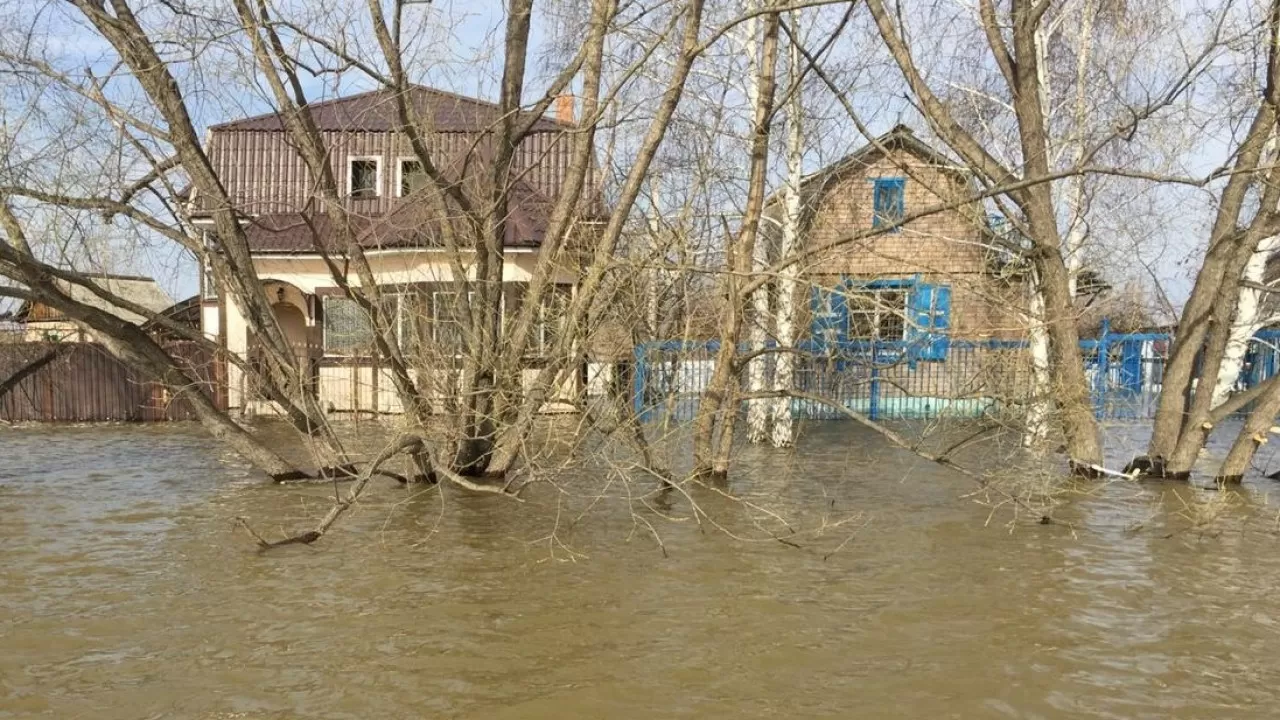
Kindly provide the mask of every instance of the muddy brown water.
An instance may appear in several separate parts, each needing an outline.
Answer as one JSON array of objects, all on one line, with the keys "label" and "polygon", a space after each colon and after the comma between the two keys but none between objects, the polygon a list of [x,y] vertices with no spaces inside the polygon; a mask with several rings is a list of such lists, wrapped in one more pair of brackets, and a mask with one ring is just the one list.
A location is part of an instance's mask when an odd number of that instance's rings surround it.
[{"label": "muddy brown water", "polygon": [[[1269,481],[1252,480],[1235,499],[1257,519],[1214,533],[1188,532],[1168,486],[1112,484],[1071,500],[1057,525],[1008,528],[970,497],[966,482],[833,422],[806,434],[794,456],[744,448],[731,489],[808,520],[857,516],[860,520],[793,547],[777,542],[746,542],[653,516],[670,557],[616,504],[604,503],[574,528],[562,511],[561,532],[576,561],[547,537],[556,519],[554,494],[540,493],[523,507],[499,498],[433,494],[383,484],[321,544],[259,555],[232,519],[249,516],[266,534],[301,528],[322,514],[330,488],[270,486],[218,450],[197,428],[182,426],[0,429],[0,718],[1160,718],[1275,718],[1280,710],[1280,543],[1268,505]],[[751,518],[716,505],[729,531],[747,533]]]}]

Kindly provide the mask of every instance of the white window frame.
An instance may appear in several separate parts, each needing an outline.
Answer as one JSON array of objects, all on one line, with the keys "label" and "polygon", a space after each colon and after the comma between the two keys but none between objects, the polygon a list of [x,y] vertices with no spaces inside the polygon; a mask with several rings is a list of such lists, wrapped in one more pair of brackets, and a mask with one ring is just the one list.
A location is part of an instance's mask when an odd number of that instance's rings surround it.
[{"label": "white window frame", "polygon": [[398,156],[395,160],[395,180],[394,197],[405,197],[403,190],[403,181],[404,179],[403,166],[405,162],[413,162],[421,164],[419,158],[415,156]]},{"label": "white window frame", "polygon": [[[906,339],[911,322],[909,319],[911,306],[910,299],[910,288],[903,286],[891,286],[893,287],[857,288],[846,291],[846,310],[848,317],[848,326],[845,334],[851,341],[900,341]],[[871,317],[873,330],[872,338],[854,336],[853,329],[855,312],[852,307],[856,297],[870,300],[873,310],[869,313],[859,312],[855,314]],[[902,321],[902,333],[897,337],[882,337],[880,333],[882,318],[887,315],[898,316]],[[896,294],[902,296],[898,313],[890,309],[890,304],[884,300],[883,295]]]},{"label": "white window frame", "polygon": [[[438,333],[440,325],[439,304],[436,299],[442,295],[451,296],[455,312],[459,310],[456,305],[459,296],[463,294],[453,289],[448,290],[432,290],[430,299],[431,307],[431,331],[430,335],[432,346],[436,348],[440,348],[440,340]],[[462,334],[463,324],[456,316],[449,321],[457,325],[461,345],[453,357],[459,357],[466,352],[466,337]],[[467,291],[465,294],[467,298],[468,306],[474,302],[475,291]]]},{"label": "white window frame", "polygon": [[[550,302],[564,302],[562,321],[567,319],[567,314],[576,293],[576,286],[561,284],[553,284],[548,287],[549,292],[543,296],[538,308],[535,327],[536,333],[536,344],[535,353],[539,356],[545,356],[549,349],[547,339],[549,327],[547,313],[550,309]],[[568,293],[562,293],[559,289],[566,286],[570,288]]]},{"label": "white window frame", "polygon": [[[347,168],[346,177],[347,197],[362,199],[370,197],[383,197],[383,157],[375,155],[354,155],[347,158]],[[374,194],[370,196],[355,196],[353,185],[353,163],[371,161],[375,163],[375,178]]]}]

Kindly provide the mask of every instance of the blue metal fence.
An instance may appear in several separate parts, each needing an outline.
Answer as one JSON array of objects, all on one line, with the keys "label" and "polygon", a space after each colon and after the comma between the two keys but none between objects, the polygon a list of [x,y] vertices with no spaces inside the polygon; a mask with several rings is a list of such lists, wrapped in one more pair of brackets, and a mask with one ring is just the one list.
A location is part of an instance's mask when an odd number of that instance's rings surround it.
[{"label": "blue metal fence", "polygon": [[[1017,408],[1027,402],[1032,389],[1030,357],[1025,342],[997,340],[951,340],[940,354],[937,342],[927,338],[910,342],[842,342],[800,341],[795,348],[792,412],[797,419],[846,419],[841,407],[876,419],[926,419],[942,417],[974,417]],[[1152,418],[1161,392],[1170,336],[1161,333],[1113,334],[1105,322],[1100,337],[1080,342],[1098,418],[1122,420]],[[680,421],[691,419],[714,371],[718,342],[657,341],[635,347],[634,402],[637,414],[646,422],[661,418]],[[1243,390],[1275,375],[1280,364],[1280,330],[1263,330],[1251,341],[1235,391]],[[772,377],[779,350],[762,355],[766,378]]]}]

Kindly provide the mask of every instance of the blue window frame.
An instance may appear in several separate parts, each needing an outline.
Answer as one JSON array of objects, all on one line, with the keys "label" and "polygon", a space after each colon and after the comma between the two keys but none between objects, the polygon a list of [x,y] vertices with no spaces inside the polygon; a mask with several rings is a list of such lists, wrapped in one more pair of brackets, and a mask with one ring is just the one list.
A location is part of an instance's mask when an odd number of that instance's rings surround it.
[{"label": "blue window frame", "polygon": [[942,360],[946,358],[949,347],[951,288],[945,285],[933,285],[921,283],[914,288],[909,300],[911,320],[906,339],[914,346],[916,356],[923,360]]},{"label": "blue window frame", "polygon": [[905,178],[878,178],[874,180],[873,205],[873,227],[879,227],[899,222],[905,215],[904,197],[905,193]]},{"label": "blue window frame", "polygon": [[815,340],[827,343],[870,341],[893,344],[908,349],[912,360],[944,360],[949,347],[951,287],[922,282],[919,276],[870,280],[841,277],[833,287],[814,287],[811,300],[813,314],[812,335]]}]

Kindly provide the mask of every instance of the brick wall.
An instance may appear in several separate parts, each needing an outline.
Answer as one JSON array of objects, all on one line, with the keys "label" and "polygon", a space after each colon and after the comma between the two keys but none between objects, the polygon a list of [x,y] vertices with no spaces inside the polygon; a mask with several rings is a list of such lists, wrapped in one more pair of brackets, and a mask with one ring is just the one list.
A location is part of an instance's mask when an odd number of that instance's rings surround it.
[{"label": "brick wall", "polygon": [[[1021,332],[1016,312],[1024,302],[1022,286],[995,278],[988,269],[986,252],[982,245],[983,212],[978,204],[971,203],[910,221],[898,230],[849,241],[822,253],[804,269],[809,282],[827,284],[842,275],[871,279],[919,275],[924,282],[952,286],[951,324],[953,336],[973,339],[1018,337]],[[907,216],[964,196],[968,191],[964,179],[907,150],[892,147],[888,155],[875,153],[864,163],[847,170],[817,199],[805,239],[810,247],[821,247],[872,229],[875,178],[904,177],[904,211]]]}]

